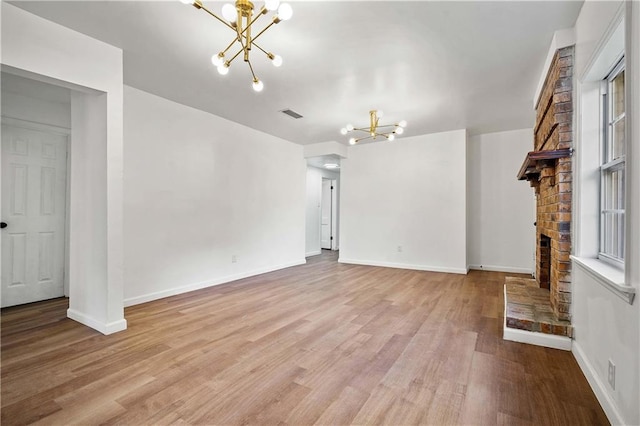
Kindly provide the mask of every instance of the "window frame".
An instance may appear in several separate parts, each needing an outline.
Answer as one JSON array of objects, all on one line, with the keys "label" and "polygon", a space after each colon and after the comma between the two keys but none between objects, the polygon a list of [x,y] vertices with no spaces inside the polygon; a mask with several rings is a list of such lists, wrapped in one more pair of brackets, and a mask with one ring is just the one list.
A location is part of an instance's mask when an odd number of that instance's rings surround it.
[{"label": "window frame", "polygon": [[[612,117],[614,99],[612,95],[613,80],[625,71],[623,79],[626,88],[626,71],[624,55],[610,71],[602,81],[602,133],[600,147],[600,158],[599,165],[600,177],[599,228],[598,259],[624,270],[625,256],[625,227],[626,185],[626,146],[627,142],[626,93],[623,92],[624,100],[622,113],[616,117]],[[613,159],[612,149],[614,141],[614,125],[624,120],[623,154]],[[621,172],[622,177],[617,180],[616,194],[617,203],[613,202],[614,198],[607,190],[614,174]],[[613,216],[617,222],[615,236],[608,233],[607,218]],[[609,251],[605,248],[613,242],[617,245],[617,249]],[[613,204],[618,205],[622,204],[622,208],[607,208]],[[621,253],[619,257],[614,252]]]}]

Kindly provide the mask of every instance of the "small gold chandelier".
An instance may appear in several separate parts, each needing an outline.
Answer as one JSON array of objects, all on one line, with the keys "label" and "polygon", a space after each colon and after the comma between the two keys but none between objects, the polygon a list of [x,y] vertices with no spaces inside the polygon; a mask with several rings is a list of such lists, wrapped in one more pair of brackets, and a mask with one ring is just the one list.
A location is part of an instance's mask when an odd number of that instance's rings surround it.
[{"label": "small gold chandelier", "polygon": [[[263,82],[257,78],[250,60],[250,54],[252,47],[256,47],[268,57],[274,66],[279,67],[282,63],[281,57],[265,50],[255,42],[262,34],[274,24],[291,19],[293,11],[290,5],[286,3],[280,4],[280,0],[267,0],[254,17],[254,4],[248,0],[237,0],[234,5],[227,3],[222,8],[222,19],[202,4],[202,0],[179,0],[186,4],[191,4],[197,9],[201,9],[234,31],[236,35],[229,45],[222,51],[212,56],[211,61],[221,75],[225,75],[229,72],[229,68],[232,61],[242,54],[244,62],[248,63],[253,79],[253,89],[259,93],[263,88]],[[252,36],[251,29],[253,24],[262,16],[275,11],[271,22],[256,35]],[[240,46],[240,50],[228,59],[225,55],[237,42]]]},{"label": "small gold chandelier", "polygon": [[357,128],[350,124],[341,129],[341,134],[345,135],[353,131],[357,131],[369,134],[360,138],[351,137],[349,140],[349,144],[354,145],[359,142],[371,138],[374,140],[378,137],[383,137],[390,141],[394,140],[396,135],[400,135],[404,133],[404,129],[407,125],[407,121],[403,120],[397,123],[384,125],[379,125],[379,120],[383,115],[382,111],[372,110],[369,112],[370,116],[370,126]]}]

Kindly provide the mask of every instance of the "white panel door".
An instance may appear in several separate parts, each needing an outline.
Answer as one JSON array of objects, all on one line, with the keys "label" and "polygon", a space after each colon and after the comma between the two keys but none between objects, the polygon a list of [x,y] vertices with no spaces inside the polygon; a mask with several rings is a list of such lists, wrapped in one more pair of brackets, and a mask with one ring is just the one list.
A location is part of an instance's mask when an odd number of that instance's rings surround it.
[{"label": "white panel door", "polygon": [[321,249],[331,249],[332,218],[332,184],[331,180],[322,179],[321,218]]},{"label": "white panel door", "polygon": [[2,203],[1,220],[8,226],[1,230],[2,245],[1,306],[5,307],[63,296],[65,231],[67,140],[66,136],[21,128],[2,124]]}]

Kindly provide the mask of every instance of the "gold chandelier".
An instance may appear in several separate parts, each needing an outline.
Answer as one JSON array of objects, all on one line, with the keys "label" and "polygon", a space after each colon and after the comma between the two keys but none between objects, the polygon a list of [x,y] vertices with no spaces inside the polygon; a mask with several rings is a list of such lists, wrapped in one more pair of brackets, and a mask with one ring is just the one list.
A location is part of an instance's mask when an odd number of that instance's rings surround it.
[{"label": "gold chandelier", "polygon": [[[222,8],[222,19],[202,4],[202,0],[179,0],[186,4],[191,4],[197,9],[201,9],[234,31],[236,35],[229,45],[222,51],[212,56],[211,61],[221,75],[226,75],[229,71],[230,63],[243,53],[243,59],[249,66],[253,79],[253,89],[259,93],[263,88],[263,82],[257,78],[250,60],[250,52],[254,46],[264,53],[274,66],[279,67],[282,63],[281,57],[265,50],[255,42],[263,33],[273,25],[290,19],[293,13],[290,5],[286,3],[280,4],[280,0],[267,0],[254,17],[254,4],[248,0],[237,0],[234,5],[227,3]],[[253,37],[251,30],[253,24],[262,16],[270,12],[275,12],[270,23]],[[231,57],[227,58],[227,53],[237,42],[241,48]]]},{"label": "gold chandelier", "polygon": [[352,137],[349,140],[349,144],[354,145],[359,142],[371,138],[374,140],[378,137],[383,137],[390,141],[394,140],[396,135],[400,135],[404,132],[404,128],[407,126],[407,122],[403,120],[397,123],[384,125],[379,125],[379,120],[383,115],[382,111],[372,110],[369,112],[370,116],[370,123],[369,127],[365,127],[355,128],[353,125],[349,124],[345,127],[341,129],[341,134],[346,135],[351,132],[363,132],[369,135],[358,138]]}]

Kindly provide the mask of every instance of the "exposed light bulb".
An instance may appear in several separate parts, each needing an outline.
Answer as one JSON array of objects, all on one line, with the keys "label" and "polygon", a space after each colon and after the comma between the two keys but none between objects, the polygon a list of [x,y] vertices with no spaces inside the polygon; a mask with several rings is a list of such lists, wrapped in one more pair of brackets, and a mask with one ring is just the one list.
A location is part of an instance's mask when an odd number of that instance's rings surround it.
[{"label": "exposed light bulb", "polygon": [[347,124],[346,128],[347,132],[348,130],[349,132],[354,130],[354,126],[351,124]]},{"label": "exposed light bulb", "polygon": [[238,13],[236,9],[232,4],[228,3],[226,3],[222,8],[222,14],[224,18],[225,19],[230,22],[236,22],[237,18],[237,13]]},{"label": "exposed light bulb", "polygon": [[265,8],[270,11],[274,11],[279,8],[280,0],[265,0]]},{"label": "exposed light bulb", "polygon": [[356,141],[356,139],[352,137],[352,138],[349,139],[349,144],[351,145],[355,145]]},{"label": "exposed light bulb", "polygon": [[293,12],[292,7],[287,3],[283,3],[279,5],[277,13],[278,18],[283,21],[287,21],[287,20],[291,19]]},{"label": "exposed light bulb", "polygon": [[387,138],[389,141],[393,141],[395,139],[395,135],[392,133],[388,135]]},{"label": "exposed light bulb", "polygon": [[380,118],[384,116],[384,112],[382,110],[378,110],[376,114],[378,118]]},{"label": "exposed light bulb", "polygon": [[262,81],[256,79],[256,80],[253,81],[253,87],[254,91],[259,92],[260,92],[263,90],[264,86]]},{"label": "exposed light bulb", "polygon": [[278,55],[274,55],[273,60],[272,58],[272,63],[275,67],[279,67],[282,65],[283,61],[282,57]]},{"label": "exposed light bulb", "polygon": [[229,68],[227,64],[225,62],[217,67],[217,70],[219,74],[224,75],[228,74],[229,70]]},{"label": "exposed light bulb", "polygon": [[399,122],[398,126],[403,128],[407,126],[407,121],[405,120],[403,120]]},{"label": "exposed light bulb", "polygon": [[187,4],[193,4],[194,2],[194,0],[179,0],[182,2],[180,3]]},{"label": "exposed light bulb", "polygon": [[222,52],[218,54],[214,54],[211,58],[211,61],[213,65],[217,67],[224,64],[224,55]]},{"label": "exposed light bulb", "polygon": [[403,134],[404,130],[404,128],[403,127],[399,127],[395,129],[395,133],[399,135]]},{"label": "exposed light bulb", "polygon": [[340,132],[342,135],[346,135],[348,132],[349,131],[345,128],[342,128],[340,131]]}]

